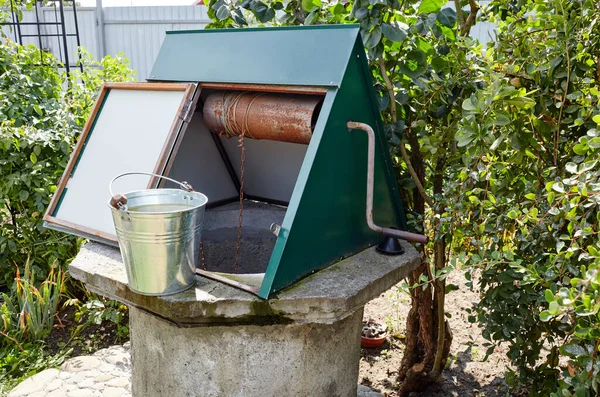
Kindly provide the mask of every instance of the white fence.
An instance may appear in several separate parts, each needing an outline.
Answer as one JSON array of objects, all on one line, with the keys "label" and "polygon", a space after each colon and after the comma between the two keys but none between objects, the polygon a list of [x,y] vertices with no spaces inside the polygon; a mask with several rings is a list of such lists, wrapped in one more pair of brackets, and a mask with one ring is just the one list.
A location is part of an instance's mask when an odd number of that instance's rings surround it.
[{"label": "white fence", "polygon": [[[97,60],[106,55],[114,55],[122,51],[130,61],[132,69],[137,71],[136,79],[143,81],[148,77],[167,30],[203,29],[210,21],[207,16],[205,6],[153,6],[151,7],[80,7],[76,9],[79,32],[80,44]],[[41,47],[50,51],[57,57],[64,61],[62,37],[54,36],[41,38]],[[60,12],[53,7],[44,7],[37,10],[40,22],[53,22],[60,21]],[[77,43],[75,37],[68,37],[67,41],[69,65],[74,66],[77,60]],[[75,33],[75,21],[72,9],[65,6],[65,29],[67,33]],[[62,32],[61,26],[41,25],[41,34],[57,34]],[[37,35],[39,29],[33,25],[21,25],[21,35]],[[36,21],[36,11],[23,12],[23,22],[29,23]],[[31,44],[40,47],[40,40],[36,37],[22,37],[23,44]],[[14,40],[15,35],[11,27],[4,26],[2,32]]]},{"label": "white fence", "polygon": [[[205,6],[153,6],[149,7],[79,7],[76,11],[81,45],[89,51],[96,60],[106,55],[114,55],[121,52],[129,59],[132,69],[137,71],[137,80],[143,81],[148,77],[167,30],[203,29],[206,24],[210,23]],[[64,61],[63,45],[58,43],[63,39],[57,34],[62,32],[61,28],[53,25],[42,25],[40,29],[42,34],[55,34],[56,36],[42,38],[40,43],[38,37],[23,37],[23,44],[31,44],[51,51],[55,56]],[[59,10],[54,7],[45,7],[23,13],[23,22],[35,22],[37,13],[40,21],[49,23],[61,20]],[[477,38],[483,43],[491,42],[494,29],[494,25],[485,22],[476,24],[472,31],[472,36]],[[69,65],[74,66],[77,60],[77,43],[75,37],[68,37],[67,41]],[[65,6],[65,29],[67,33],[75,33],[75,21],[72,9]],[[25,25],[20,27],[22,35],[38,35],[37,27],[33,25]],[[9,37],[14,37],[14,33],[7,25],[1,30]],[[482,5],[490,1],[481,0]]]}]

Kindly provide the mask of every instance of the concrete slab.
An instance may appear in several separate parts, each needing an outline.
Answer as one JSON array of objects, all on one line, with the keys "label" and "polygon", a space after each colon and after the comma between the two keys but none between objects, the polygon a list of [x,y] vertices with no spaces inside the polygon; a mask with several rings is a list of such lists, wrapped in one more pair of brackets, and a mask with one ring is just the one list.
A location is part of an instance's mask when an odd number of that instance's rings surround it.
[{"label": "concrete slab", "polygon": [[295,322],[320,323],[334,323],[354,312],[371,300],[397,283],[417,267],[420,261],[419,254],[408,242],[402,242],[406,252],[400,256],[386,256],[371,248],[337,263],[304,279],[268,300],[263,300],[249,293],[215,281],[199,277],[194,288],[176,295],[161,297],[151,297],[138,294],[129,290],[124,266],[118,249],[98,243],[90,242],[85,245],[70,265],[71,276],[85,283],[90,290],[153,314],[181,326],[261,324],[289,324]]}]

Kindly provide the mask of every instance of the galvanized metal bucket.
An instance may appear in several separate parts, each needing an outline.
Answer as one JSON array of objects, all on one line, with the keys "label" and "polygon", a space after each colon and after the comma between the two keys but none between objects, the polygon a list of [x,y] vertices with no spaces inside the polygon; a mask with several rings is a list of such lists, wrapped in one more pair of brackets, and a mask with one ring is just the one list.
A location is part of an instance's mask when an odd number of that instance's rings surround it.
[{"label": "galvanized metal bucket", "polygon": [[[109,186],[112,198],[108,204],[111,210],[118,240],[127,274],[129,287],[132,291],[146,295],[167,295],[179,293],[193,286],[195,282],[195,272],[198,261],[205,206],[208,200],[204,194],[194,191],[189,184],[158,175],[141,172],[130,172],[119,175],[112,180]],[[123,176],[134,174],[151,175],[171,181],[180,185],[182,189],[151,189],[135,191],[115,196],[112,191],[112,183]]]}]

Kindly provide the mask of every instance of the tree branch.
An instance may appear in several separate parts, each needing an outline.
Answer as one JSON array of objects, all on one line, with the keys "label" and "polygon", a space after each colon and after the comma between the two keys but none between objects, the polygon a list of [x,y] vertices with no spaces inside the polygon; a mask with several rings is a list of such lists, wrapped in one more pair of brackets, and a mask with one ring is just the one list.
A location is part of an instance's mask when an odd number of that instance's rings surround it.
[{"label": "tree branch", "polygon": [[380,56],[378,59],[380,70],[385,83],[386,88],[387,88],[390,99],[390,111],[393,123],[397,123],[396,103],[395,99],[394,88],[392,83],[387,73],[383,56]]},{"label": "tree branch", "polygon": [[13,228],[15,234],[17,234],[17,225],[16,214],[13,208],[9,205],[8,201],[5,201],[5,205],[11,216],[11,221]]},{"label": "tree branch", "polygon": [[427,195],[421,182],[417,174],[414,169],[406,151],[405,146],[402,140],[399,146],[402,158],[406,164],[409,172],[412,178],[416,185],[417,189],[424,200],[429,206],[433,208],[434,204],[431,198]]},{"label": "tree branch", "polygon": [[460,27],[462,27],[464,24],[463,11],[460,4],[460,0],[454,0],[456,15],[457,13],[458,25]]},{"label": "tree branch", "polygon": [[476,1],[474,0],[469,0],[470,10],[470,11],[469,15],[467,19],[461,27],[461,35],[464,36],[468,36],[473,25],[475,23],[477,14],[480,8]]},{"label": "tree branch", "polygon": [[560,3],[564,21],[563,24],[565,39],[565,50],[567,62],[567,68],[566,85],[562,99],[562,103],[560,109],[557,124],[557,129],[554,135],[554,147],[553,154],[554,166],[557,166],[558,158],[558,149],[560,137],[561,123],[562,119],[569,88],[571,69],[569,49],[569,45],[567,27],[567,23],[564,19],[566,17],[564,8],[561,2]]},{"label": "tree branch", "polygon": [[[412,165],[405,148],[403,142],[399,145],[403,160],[406,164],[410,174],[415,183],[420,194],[428,205],[433,208],[433,202],[426,193],[420,180]],[[379,57],[378,60],[380,70],[390,97],[390,110],[393,124],[397,122],[396,104],[393,85],[387,73],[383,57]]]}]

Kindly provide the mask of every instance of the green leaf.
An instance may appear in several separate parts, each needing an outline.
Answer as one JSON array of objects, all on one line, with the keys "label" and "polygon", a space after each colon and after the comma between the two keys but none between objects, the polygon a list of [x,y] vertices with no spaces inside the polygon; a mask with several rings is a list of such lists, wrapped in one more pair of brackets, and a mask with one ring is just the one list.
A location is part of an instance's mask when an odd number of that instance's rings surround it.
[{"label": "green leaf", "polygon": [[579,356],[584,355],[587,353],[583,347],[576,344],[568,344],[561,347],[560,350],[563,354],[571,356]]},{"label": "green leaf", "polygon": [[568,162],[565,166],[565,169],[569,172],[575,174],[577,173],[577,168],[578,168],[577,164],[572,162]]},{"label": "green leaf", "polygon": [[341,3],[337,3],[335,6],[331,7],[330,8],[330,12],[334,15],[336,16],[341,15],[346,11],[346,9]]},{"label": "green leaf", "polygon": [[30,155],[30,161],[34,164],[38,163],[37,162],[37,157],[35,153],[33,151]]},{"label": "green leaf", "polygon": [[515,210],[511,210],[507,213],[507,217],[511,219],[516,219],[518,218],[518,214]]},{"label": "green leaf", "polygon": [[239,9],[234,9],[231,14],[231,16],[235,23],[239,25],[245,26],[248,25],[248,24],[241,10]]},{"label": "green leaf", "polygon": [[381,24],[381,30],[384,36],[389,40],[395,42],[401,42],[406,38],[407,34],[405,30],[395,26],[385,23]]},{"label": "green leaf", "polygon": [[548,303],[553,302],[555,299],[554,295],[551,290],[547,289],[546,289],[544,293],[545,294],[545,298]]},{"label": "green leaf", "polygon": [[598,114],[596,115],[591,119],[595,122],[600,126],[600,114]]},{"label": "green leaf", "polygon": [[27,200],[29,197],[29,192],[25,190],[21,190],[19,193],[19,198],[23,201]]},{"label": "green leaf", "polygon": [[573,150],[576,154],[581,155],[585,155],[587,154],[588,146],[586,145],[580,144],[576,144],[575,146],[574,144]]},{"label": "green leaf", "polygon": [[462,134],[457,136],[457,146],[460,147],[465,147],[475,139],[475,136],[474,136],[470,134]]},{"label": "green leaf", "polygon": [[418,13],[421,14],[425,14],[436,13],[440,11],[442,6],[447,2],[443,0],[423,0],[420,4],[418,8]]},{"label": "green leaf", "polygon": [[590,148],[595,149],[596,149],[600,148],[600,137],[596,137],[589,140],[588,145]]},{"label": "green leaf", "polygon": [[505,131],[494,141],[490,147],[490,150],[495,151],[506,138],[508,133]]},{"label": "green leaf", "polygon": [[[369,13],[369,10],[366,8],[359,8],[355,13],[355,18],[359,21],[361,21],[367,17]],[[358,4],[357,2],[356,4]]]},{"label": "green leaf", "polygon": [[311,25],[316,16],[318,15],[317,10],[314,10],[308,14],[304,22],[305,25]]},{"label": "green leaf", "polygon": [[540,313],[540,320],[543,322],[548,322],[553,316],[546,310],[545,310]]},{"label": "green leaf", "polygon": [[550,61],[550,69],[552,70],[554,69],[562,62],[563,58],[559,56],[555,58]]},{"label": "green leaf", "polygon": [[321,0],[302,0],[302,7],[304,11],[309,12],[321,7]]},{"label": "green leaf", "polygon": [[400,72],[412,78],[418,77],[424,73],[427,69],[427,57],[423,51],[415,49],[409,52],[405,57],[399,64],[399,68]]},{"label": "green leaf", "polygon": [[378,96],[379,111],[384,111],[389,106],[390,98],[387,92],[383,91]]},{"label": "green leaf", "polygon": [[472,96],[464,100],[462,104],[462,108],[467,111],[473,111],[477,109],[477,102],[476,98]]},{"label": "green leaf", "polygon": [[529,193],[525,195],[525,199],[526,198],[533,201],[534,200],[536,199],[536,195],[533,193]]},{"label": "green leaf", "polygon": [[552,189],[559,193],[565,193],[565,189],[563,183],[561,182],[557,182],[552,185]]},{"label": "green leaf", "polygon": [[370,36],[367,45],[369,48],[373,48],[378,45],[380,41],[382,36],[382,32],[381,28],[378,26],[370,32]]},{"label": "green leaf", "polygon": [[230,12],[227,6],[225,5],[223,5],[219,7],[216,12],[216,17],[220,20],[224,20],[230,17]]},{"label": "green leaf", "polygon": [[437,21],[444,26],[451,28],[454,26],[457,20],[457,16],[456,12],[453,7],[449,7],[441,10],[437,15]]}]

